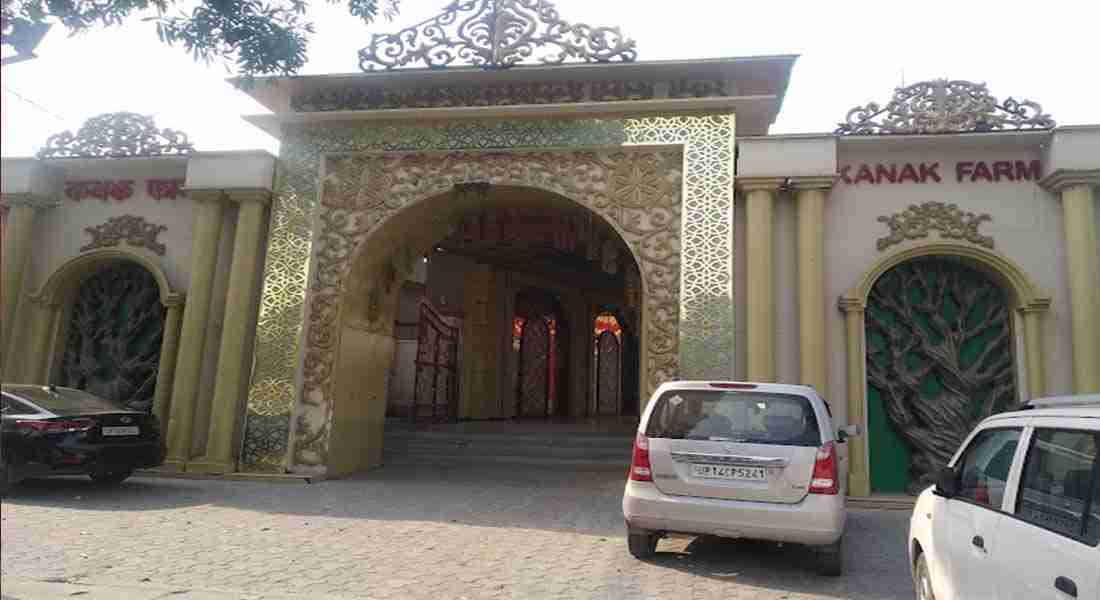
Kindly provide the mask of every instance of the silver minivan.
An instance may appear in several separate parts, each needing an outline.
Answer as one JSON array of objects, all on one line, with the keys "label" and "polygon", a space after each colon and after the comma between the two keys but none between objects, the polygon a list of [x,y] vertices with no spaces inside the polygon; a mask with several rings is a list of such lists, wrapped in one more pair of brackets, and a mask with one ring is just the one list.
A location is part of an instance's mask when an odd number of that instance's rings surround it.
[{"label": "silver minivan", "polygon": [[634,442],[633,455],[623,500],[630,552],[637,558],[653,556],[659,539],[670,533],[745,538],[814,546],[820,572],[838,576],[842,569],[842,538],[846,519],[844,466],[839,446],[852,430],[835,434],[826,402],[809,386],[761,383],[678,381],[660,385],[644,412]]}]

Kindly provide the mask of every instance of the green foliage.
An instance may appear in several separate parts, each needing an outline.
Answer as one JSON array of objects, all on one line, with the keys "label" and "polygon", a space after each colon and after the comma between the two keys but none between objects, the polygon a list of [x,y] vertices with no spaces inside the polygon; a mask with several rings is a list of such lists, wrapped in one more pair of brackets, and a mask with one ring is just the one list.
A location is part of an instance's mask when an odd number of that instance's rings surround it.
[{"label": "green foliage", "polygon": [[[314,33],[314,25],[304,19],[309,0],[205,0],[185,3],[178,0],[3,0],[3,43],[10,46],[17,37],[13,32],[28,26],[57,23],[74,35],[96,27],[111,27],[140,16],[146,21],[153,21],[160,40],[166,44],[183,46],[194,58],[208,63],[220,59],[234,62],[239,73],[246,78],[267,74],[288,75],[298,72],[306,62],[309,36]],[[369,24],[381,14],[389,20],[396,14],[399,0],[326,0],[331,3],[346,2],[350,14]],[[192,7],[190,12],[184,12],[183,5]]]}]

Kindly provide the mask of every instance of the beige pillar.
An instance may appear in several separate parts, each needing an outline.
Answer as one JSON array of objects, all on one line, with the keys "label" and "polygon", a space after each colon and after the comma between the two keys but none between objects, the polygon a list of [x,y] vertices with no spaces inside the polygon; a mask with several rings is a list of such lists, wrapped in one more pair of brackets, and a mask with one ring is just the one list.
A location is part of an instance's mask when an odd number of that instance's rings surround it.
[{"label": "beige pillar", "polygon": [[824,212],[826,195],[833,182],[833,177],[791,177],[791,184],[796,193],[798,221],[798,278],[800,369],[800,383],[813,386],[820,394],[827,393],[826,305],[824,287]]},{"label": "beige pillar", "polygon": [[216,373],[213,403],[210,416],[209,433],[204,456],[189,464],[188,471],[212,473],[228,473],[236,470],[233,446],[241,407],[240,396],[249,373],[245,362],[251,317],[258,294],[259,283],[255,275],[260,267],[260,245],[264,230],[270,193],[266,191],[228,192],[229,199],[239,203],[229,283],[225,303],[225,312]]},{"label": "beige pillar", "polygon": [[752,381],[775,382],[775,310],[774,287],[774,204],[778,190],[785,182],[785,178],[762,178],[740,178],[736,181],[746,197],[746,309],[746,348],[747,378]]},{"label": "beige pillar", "polygon": [[870,496],[869,470],[867,448],[867,436],[864,363],[865,359],[864,340],[864,322],[865,306],[858,299],[842,297],[838,306],[844,312],[847,355],[846,360],[847,424],[859,425],[863,433],[848,440],[849,472],[848,495],[858,497]]},{"label": "beige pillar", "polygon": [[14,327],[18,319],[18,308],[23,292],[24,275],[38,211],[53,205],[38,198],[28,195],[26,196],[5,196],[4,200],[8,208],[0,258],[0,268],[2,268],[2,278],[0,284],[0,346],[1,357],[0,366],[5,366],[10,360],[9,345]]},{"label": "beige pillar", "polygon": [[179,346],[180,328],[183,315],[183,298],[178,296],[168,301],[158,368],[153,406],[153,413],[162,424],[167,424],[169,417],[170,401]]},{"label": "beige pillar", "polygon": [[[1092,186],[1086,182],[1063,187],[1061,191],[1064,217],[1066,249],[1066,266],[1070,290],[1071,316],[1073,328],[1073,363],[1074,385],[1076,393],[1100,393],[1100,259],[1096,226],[1096,209]],[[1100,174],[1095,178],[1100,182]]]},{"label": "beige pillar", "polygon": [[1042,335],[1041,320],[1043,315],[1049,308],[1049,299],[1025,307],[1020,310],[1024,328],[1024,339],[1028,392],[1028,399],[1040,398],[1046,395],[1045,376],[1043,361],[1045,355],[1042,350]]},{"label": "beige pillar", "polygon": [[190,280],[187,292],[188,300],[185,304],[167,430],[168,454],[163,468],[170,470],[183,470],[190,459],[195,410],[206,340],[206,331],[218,254],[218,244],[221,231],[224,208],[223,194],[219,191],[190,191],[189,195],[195,202],[196,217],[192,235],[193,241]]},{"label": "beige pillar", "polygon": [[24,355],[21,373],[12,373],[12,376],[22,383],[39,384],[48,384],[49,372],[49,352],[54,336],[58,315],[60,311],[58,307],[42,301],[32,301],[24,306],[24,311],[20,313],[20,318],[29,321],[25,336],[21,338],[21,351]]}]

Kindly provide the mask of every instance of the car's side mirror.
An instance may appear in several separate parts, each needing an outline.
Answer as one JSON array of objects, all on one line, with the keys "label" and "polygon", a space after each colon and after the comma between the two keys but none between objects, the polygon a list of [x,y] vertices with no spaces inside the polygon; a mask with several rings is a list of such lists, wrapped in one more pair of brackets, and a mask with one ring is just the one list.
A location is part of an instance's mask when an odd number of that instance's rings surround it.
[{"label": "car's side mirror", "polygon": [[934,476],[934,480],[935,492],[945,498],[951,498],[958,494],[958,474],[952,467],[946,467],[936,472]]},{"label": "car's side mirror", "polygon": [[861,427],[857,424],[853,424],[842,427],[838,429],[837,438],[838,442],[845,443],[849,438],[861,436],[862,432]]}]

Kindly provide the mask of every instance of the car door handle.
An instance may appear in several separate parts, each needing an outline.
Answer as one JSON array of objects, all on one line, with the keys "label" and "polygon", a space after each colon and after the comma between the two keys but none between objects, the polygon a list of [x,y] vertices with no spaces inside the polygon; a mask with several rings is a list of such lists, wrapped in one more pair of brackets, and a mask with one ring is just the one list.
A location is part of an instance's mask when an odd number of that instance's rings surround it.
[{"label": "car door handle", "polygon": [[979,535],[975,535],[972,539],[972,545],[984,552],[986,551],[983,537]]},{"label": "car door handle", "polygon": [[1060,576],[1055,579],[1055,588],[1069,596],[1075,598],[1077,597],[1077,587],[1074,581],[1064,576]]}]

